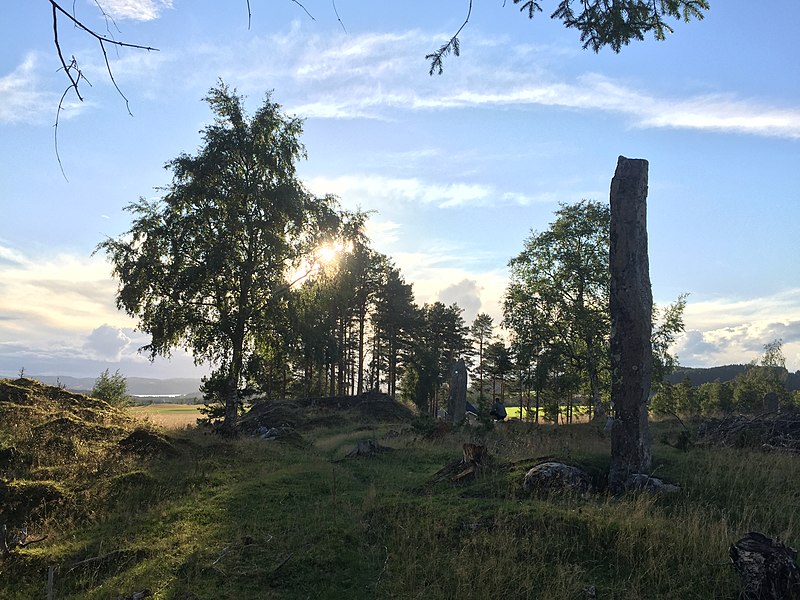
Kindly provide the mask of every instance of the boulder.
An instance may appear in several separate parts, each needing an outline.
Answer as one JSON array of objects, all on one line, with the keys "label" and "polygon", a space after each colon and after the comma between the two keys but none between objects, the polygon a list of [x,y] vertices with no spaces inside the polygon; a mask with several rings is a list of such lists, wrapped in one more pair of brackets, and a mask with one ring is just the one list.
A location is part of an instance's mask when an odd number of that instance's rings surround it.
[{"label": "boulder", "polygon": [[582,494],[592,491],[592,484],[589,475],[579,468],[558,462],[544,462],[533,467],[525,475],[523,487],[526,492],[540,491],[545,492],[570,492]]},{"label": "boulder", "polygon": [[368,440],[358,441],[356,445],[345,457],[371,457],[391,449],[383,446],[382,446],[372,439]]},{"label": "boulder", "polygon": [[735,569],[743,581],[744,589],[740,596],[741,600],[800,600],[800,570],[797,563],[797,552],[779,541],[774,541],[760,533],[750,532],[730,547],[729,553]]},{"label": "boulder", "polygon": [[660,493],[675,493],[680,492],[680,487],[673,484],[667,483],[662,480],[645,474],[637,473],[632,473],[625,482],[625,488],[628,490],[642,490]]}]

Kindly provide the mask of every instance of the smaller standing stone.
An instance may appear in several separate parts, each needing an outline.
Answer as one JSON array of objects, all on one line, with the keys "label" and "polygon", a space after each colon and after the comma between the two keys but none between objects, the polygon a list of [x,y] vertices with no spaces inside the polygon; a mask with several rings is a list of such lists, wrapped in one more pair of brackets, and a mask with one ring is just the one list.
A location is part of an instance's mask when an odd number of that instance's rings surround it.
[{"label": "smaller standing stone", "polygon": [[467,369],[462,357],[454,366],[451,374],[450,389],[447,406],[447,421],[453,423],[459,423],[464,420],[466,408],[467,376]]},{"label": "smaller standing stone", "polygon": [[780,407],[779,402],[779,397],[777,393],[773,392],[769,392],[764,395],[763,402],[765,412],[778,412]]}]

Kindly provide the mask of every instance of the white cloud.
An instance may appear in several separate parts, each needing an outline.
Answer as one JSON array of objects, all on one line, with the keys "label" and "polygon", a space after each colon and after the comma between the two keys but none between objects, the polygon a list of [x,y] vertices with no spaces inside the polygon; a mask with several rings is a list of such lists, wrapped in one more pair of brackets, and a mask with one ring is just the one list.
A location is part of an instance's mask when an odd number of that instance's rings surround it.
[{"label": "white cloud", "polygon": [[105,360],[113,362],[118,362],[121,358],[123,352],[131,346],[132,339],[127,336],[122,329],[107,324],[103,324],[92,331],[86,338],[85,346],[90,353],[100,360]]},{"label": "white cloud", "polygon": [[178,349],[170,360],[158,360],[151,365],[147,357],[138,353],[138,348],[150,342],[148,336],[134,330],[135,322],[117,309],[114,302],[116,283],[111,277],[109,265],[99,257],[62,253],[52,256],[30,256],[0,243],[0,374],[14,375],[22,366],[30,374],[89,376],[98,374],[106,368],[117,369],[129,376],[172,377],[200,377],[209,369],[194,367],[190,357]]},{"label": "white cloud", "polygon": [[481,287],[476,279],[470,279],[466,278],[456,283],[451,284],[438,292],[438,300],[447,305],[456,303],[464,310],[463,317],[467,323],[471,323],[479,311],[482,305],[481,296]]},{"label": "white cloud", "polygon": [[465,259],[465,253],[459,248],[443,245],[434,241],[429,241],[415,252],[396,252],[392,257],[408,282],[412,282],[415,300],[419,305],[440,301],[446,304],[456,302],[465,309],[464,318],[469,324],[478,312],[488,313],[498,324],[502,319],[502,300],[506,289],[508,273],[504,270],[486,270],[479,268],[480,258],[471,253]]},{"label": "white cloud", "polygon": [[395,222],[382,220],[372,217],[366,223],[365,233],[368,238],[382,246],[390,245],[396,242],[400,239],[400,231],[401,225]]},{"label": "white cloud", "polygon": [[776,339],[783,339],[783,349],[789,370],[800,370],[800,288],[783,291],[772,296],[734,299],[714,299],[693,303],[690,298],[685,311],[686,333],[677,341],[674,349],[678,355],[681,363],[690,366],[710,366],[733,363],[746,363],[759,358],[764,345]]},{"label": "white cloud", "polygon": [[116,20],[125,20],[150,21],[158,18],[163,10],[171,8],[173,4],[172,0],[100,0],[99,3],[103,10],[112,18]]},{"label": "white cloud", "polygon": [[[3,253],[15,255],[18,259],[12,263],[0,264],[0,313],[11,318],[7,323],[17,323],[26,325],[20,330],[32,333],[53,329],[66,333],[91,331],[104,322],[130,326],[131,321],[114,307],[115,282],[111,279],[109,266],[98,257],[84,257],[63,253],[57,255],[32,258],[21,254],[18,250],[5,248]],[[0,326],[0,334],[7,339],[11,332]]]}]

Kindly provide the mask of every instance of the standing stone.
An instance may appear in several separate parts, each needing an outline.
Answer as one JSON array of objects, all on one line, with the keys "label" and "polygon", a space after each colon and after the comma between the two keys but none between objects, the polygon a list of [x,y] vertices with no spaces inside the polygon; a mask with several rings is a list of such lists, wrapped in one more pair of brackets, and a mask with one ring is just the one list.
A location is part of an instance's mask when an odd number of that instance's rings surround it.
[{"label": "standing stone", "polygon": [[652,376],[652,350],[651,343],[652,321],[652,295],[649,272],[646,218],[646,203],[648,187],[648,161],[639,159],[630,159],[620,156],[610,190],[611,227],[610,238],[610,308],[612,324],[611,338],[612,398],[615,413],[611,434],[611,461],[609,477],[609,488],[612,493],[621,493],[630,474],[648,472],[651,463],[650,440],[648,424],[648,405]]},{"label": "standing stone", "polygon": [[447,408],[447,420],[452,423],[458,423],[464,420],[466,407],[467,377],[467,370],[463,359],[459,359],[453,368],[451,375],[450,386]]}]

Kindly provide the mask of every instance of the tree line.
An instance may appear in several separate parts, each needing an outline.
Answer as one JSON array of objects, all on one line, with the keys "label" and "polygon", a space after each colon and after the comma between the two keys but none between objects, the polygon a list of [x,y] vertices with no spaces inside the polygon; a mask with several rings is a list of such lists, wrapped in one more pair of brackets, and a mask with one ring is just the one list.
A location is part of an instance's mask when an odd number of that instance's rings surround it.
[{"label": "tree line", "polygon": [[762,356],[750,363],[732,379],[727,381],[716,380],[704,382],[695,386],[687,376],[677,383],[662,382],[651,401],[651,409],[658,414],[698,415],[703,414],[726,414],[734,412],[753,413],[768,412],[779,407],[796,406],[800,407],[800,390],[791,390],[789,382],[791,375],[786,368],[781,339],[776,339],[764,346]]}]

